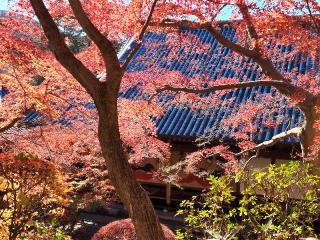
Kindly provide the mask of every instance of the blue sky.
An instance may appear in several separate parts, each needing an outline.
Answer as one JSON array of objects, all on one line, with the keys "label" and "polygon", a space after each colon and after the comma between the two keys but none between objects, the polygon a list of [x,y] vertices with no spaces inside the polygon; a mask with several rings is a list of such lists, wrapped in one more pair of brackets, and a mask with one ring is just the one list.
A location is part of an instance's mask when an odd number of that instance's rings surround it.
[{"label": "blue sky", "polygon": [[0,0],[0,10],[6,10],[7,8],[7,0]]},{"label": "blue sky", "polygon": [[[221,20],[226,20],[230,17],[231,13],[231,9],[230,8],[226,8],[226,10],[225,8],[221,14],[219,14],[218,19]],[[7,10],[8,0],[0,0],[0,10]],[[320,3],[320,0],[317,0],[318,3]]]}]

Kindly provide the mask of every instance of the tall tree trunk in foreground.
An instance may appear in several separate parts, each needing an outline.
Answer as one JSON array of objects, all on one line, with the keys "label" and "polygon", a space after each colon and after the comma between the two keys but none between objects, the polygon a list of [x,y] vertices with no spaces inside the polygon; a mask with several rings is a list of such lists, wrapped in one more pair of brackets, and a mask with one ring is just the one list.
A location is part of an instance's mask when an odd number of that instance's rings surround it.
[{"label": "tall tree trunk in foreground", "polygon": [[106,93],[107,98],[102,98],[97,104],[99,115],[99,139],[103,155],[106,161],[110,177],[115,188],[121,199],[127,208],[136,230],[139,239],[147,240],[154,239],[156,240],[165,239],[159,221],[149,197],[147,193],[136,180],[134,176],[130,165],[125,156],[120,138],[117,114],[117,107],[116,103],[118,95]]},{"label": "tall tree trunk in foreground", "polygon": [[[45,6],[42,0],[30,0],[32,6],[41,24],[53,50],[55,57],[66,69],[84,88],[92,97],[97,108],[99,117],[98,135],[104,159],[105,158],[111,180],[122,201],[127,208],[134,225],[139,240],[164,240],[165,238],[158,218],[146,191],[140,185],[136,180],[123,150],[119,131],[117,105],[118,92],[125,68],[121,67],[115,51],[111,42],[91,23],[83,9],[79,0],[69,0],[70,5],[78,21],[86,33],[97,46],[102,54],[107,70],[106,82],[100,82],[92,72],[81,63],[71,52],[65,43],[54,21]],[[142,38],[148,24],[146,22],[139,37]],[[156,4],[155,0],[147,21],[151,20],[151,14]]]},{"label": "tall tree trunk in foreground", "polygon": [[308,108],[309,109],[304,111],[305,119],[304,124],[302,127],[303,130],[300,136],[300,137],[302,152],[305,156],[312,158],[312,162],[313,164],[316,168],[320,167],[320,153],[319,148],[320,150],[319,141],[320,134],[317,128],[317,124],[319,124],[320,122],[320,115],[317,103],[319,103],[320,97],[320,96],[315,96],[317,97],[314,97],[313,101]]}]

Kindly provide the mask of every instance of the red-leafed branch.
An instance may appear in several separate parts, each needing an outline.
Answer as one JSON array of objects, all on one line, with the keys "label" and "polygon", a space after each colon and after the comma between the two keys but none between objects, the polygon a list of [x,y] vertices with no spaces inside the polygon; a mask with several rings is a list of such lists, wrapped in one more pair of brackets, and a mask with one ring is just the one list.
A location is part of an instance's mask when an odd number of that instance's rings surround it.
[{"label": "red-leafed branch", "polygon": [[152,17],[153,14],[157,4],[158,0],[154,0],[153,4],[152,5],[147,18],[145,22],[139,35],[137,40],[136,45],[132,51],[130,53],[122,67],[123,70],[127,70],[126,69],[134,56],[140,48],[142,44],[142,40],[149,25],[151,21]]},{"label": "red-leafed branch", "polygon": [[[177,28],[181,27],[198,28],[207,30],[217,41],[225,47],[230,49],[235,52],[243,56],[255,59],[254,60],[258,63],[262,70],[264,74],[274,80],[280,80],[284,81],[285,77],[278,71],[276,69],[272,63],[269,59],[265,59],[258,50],[258,48],[250,49],[230,40],[224,36],[217,28],[213,26],[210,22],[202,23],[186,20],[177,21],[169,19],[165,19],[160,23],[151,23],[151,25],[155,25],[165,27],[170,27]],[[251,21],[252,21],[249,14],[248,9],[244,8],[243,13],[246,17],[248,22],[247,26],[248,26],[249,33],[253,38],[258,39],[258,35]]]},{"label": "red-leafed branch", "polygon": [[266,141],[263,142],[253,147],[242,151],[236,154],[236,156],[240,156],[246,153],[254,151],[258,151],[265,148],[273,146],[279,142],[281,140],[286,138],[290,136],[300,136],[302,133],[303,129],[300,127],[296,127],[289,130],[276,135],[271,138],[270,140]]},{"label": "red-leafed branch", "polygon": [[16,125],[22,118],[21,117],[17,117],[17,118],[12,119],[9,123],[4,126],[0,127],[0,133],[4,132],[10,129]]},{"label": "red-leafed branch", "polygon": [[47,38],[48,38],[50,45],[57,60],[68,70],[87,91],[91,94],[96,91],[99,86],[99,82],[91,71],[83,65],[83,63],[75,57],[65,43],[63,38],[61,35],[57,26],[49,13],[42,0],[30,0],[33,9],[35,13],[41,24]]},{"label": "red-leafed branch", "polygon": [[[175,88],[168,86],[158,90],[159,92],[168,90],[173,91],[179,91],[191,93],[209,93],[218,90],[232,89],[241,87],[264,86],[268,86],[275,87],[281,94],[290,99],[297,92],[305,96],[305,101],[301,102],[297,105],[303,112],[307,111],[310,106],[310,103],[314,100],[314,96],[309,92],[300,87],[292,85],[289,80],[284,77],[275,67],[270,59],[263,57],[257,47],[252,50],[230,40],[222,35],[223,34],[210,23],[201,23],[187,20],[177,21],[169,19],[165,19],[160,23],[152,23],[150,24],[165,27],[171,27],[175,28],[184,27],[205,29],[211,33],[220,44],[243,56],[251,58],[260,66],[264,74],[272,79],[271,81],[264,81],[246,82],[234,84],[221,85],[203,89]],[[255,39],[258,40],[258,34],[254,28],[250,14],[247,8],[242,8],[242,14],[246,16],[249,34]]]},{"label": "red-leafed branch", "polygon": [[93,24],[88,17],[83,8],[80,1],[78,0],[69,0],[70,5],[77,20],[83,29],[92,41],[96,44],[100,51],[103,57],[106,67],[111,70],[109,71],[119,70],[120,68],[120,64],[115,50],[111,41],[104,36]]},{"label": "red-leafed branch", "polygon": [[200,23],[187,20],[175,21],[170,19],[166,19],[159,23],[152,23],[150,24],[165,27],[172,27],[177,28],[181,27],[198,28],[207,30],[217,41],[225,47],[230,49],[235,52],[243,56],[255,59],[254,60],[258,63],[262,70],[264,74],[274,80],[280,80],[284,81],[285,79],[283,75],[278,71],[276,69],[273,65],[271,61],[262,57],[259,51],[255,48],[252,50],[232,41],[227,38],[217,29],[208,22],[204,23]]}]

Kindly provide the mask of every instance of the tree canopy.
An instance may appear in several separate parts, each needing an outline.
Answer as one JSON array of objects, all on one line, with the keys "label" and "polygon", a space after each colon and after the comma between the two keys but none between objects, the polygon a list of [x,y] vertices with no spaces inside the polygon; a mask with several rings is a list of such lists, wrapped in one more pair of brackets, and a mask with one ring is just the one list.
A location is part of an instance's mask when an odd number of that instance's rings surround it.
[{"label": "tree canopy", "polygon": [[[134,178],[128,160],[141,166],[144,156],[157,158],[163,162],[170,158],[170,145],[157,138],[154,124],[150,117],[162,115],[164,109],[156,103],[162,92],[173,92],[176,103],[191,105],[196,98],[200,102],[214,102],[219,92],[242,87],[269,86],[303,112],[304,120],[302,124],[273,137],[270,141],[257,144],[244,134],[235,136],[241,151],[235,154],[224,147],[216,147],[192,155],[189,159],[193,164],[204,155],[222,154],[234,170],[239,167],[239,158],[268,147],[289,136],[298,136],[301,144],[301,159],[315,161],[315,166],[319,161],[319,85],[318,60],[319,32],[319,2],[314,0],[297,1],[293,0],[256,1],[232,0],[181,1],[101,0],[96,1],[18,0],[12,7],[9,16],[1,19],[0,37],[1,41],[0,52],[1,86],[8,91],[0,106],[0,123],[1,141],[7,150],[27,149],[47,158],[53,157],[63,162],[73,158],[79,142],[98,149],[95,156],[104,158],[113,184],[123,202],[127,206],[139,239],[165,239],[162,230],[147,195]],[[196,45],[198,54],[205,53],[209,46],[199,44],[187,34],[178,34],[182,27],[205,29],[223,46],[233,50],[229,60],[235,62],[249,58],[259,65],[262,75],[257,81],[240,81],[236,78],[221,78],[216,81],[207,81],[206,75],[189,78],[177,72],[150,67],[139,73],[125,71],[141,46],[146,31],[163,32],[178,35],[174,43],[187,49]],[[279,68],[280,61],[290,61],[297,55],[310,58],[316,67],[299,75],[296,71],[284,72]],[[79,52],[72,50],[70,35],[66,34],[65,27],[70,27],[80,32],[89,39],[88,46]],[[124,91],[139,84],[148,98],[137,101],[118,100],[119,91]],[[123,62],[118,57],[113,42],[132,37],[136,44]],[[236,42],[221,34],[219,16],[222,11],[230,11],[229,24],[236,30]],[[230,119],[231,123],[242,122],[250,124],[254,120],[241,118],[248,113],[253,119],[257,104],[253,102]],[[25,128],[24,114],[35,111],[43,115],[36,128]],[[290,45],[290,50],[284,54],[280,54],[282,45]],[[270,104],[265,98],[259,108],[263,109]],[[179,51],[172,51],[168,57],[173,58]],[[90,102],[94,104],[95,108],[88,107]]]}]

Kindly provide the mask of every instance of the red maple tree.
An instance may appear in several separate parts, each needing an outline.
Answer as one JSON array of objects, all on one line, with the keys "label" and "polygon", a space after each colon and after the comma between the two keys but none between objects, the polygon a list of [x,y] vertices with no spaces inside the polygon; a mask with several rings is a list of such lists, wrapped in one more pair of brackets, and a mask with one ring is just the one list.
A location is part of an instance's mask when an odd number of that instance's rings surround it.
[{"label": "red maple tree", "polygon": [[[53,154],[62,161],[74,158],[69,149],[78,142],[97,148],[97,137],[100,144],[97,153],[101,150],[113,185],[129,212],[139,239],[164,239],[164,235],[157,217],[147,194],[135,179],[125,149],[132,148],[131,161],[139,165],[145,154],[164,160],[169,158],[169,146],[156,138],[155,127],[149,117],[153,115],[161,115],[162,109],[157,106],[155,99],[164,91],[176,92],[174,100],[178,102],[192,105],[195,101],[202,103],[214,103],[221,91],[244,87],[269,86],[277,90],[274,94],[281,94],[304,113],[304,121],[302,125],[275,136],[269,141],[257,145],[245,134],[238,133],[235,137],[240,141],[239,146],[244,150],[236,154],[227,151],[221,146],[201,152],[200,156],[219,152],[235,166],[237,156],[273,145],[281,139],[296,134],[300,139],[303,158],[319,161],[319,147],[315,144],[319,138],[319,102],[318,73],[317,67],[302,76],[294,72],[284,73],[276,67],[280,61],[288,61],[298,54],[308,55],[316,61],[319,42],[319,5],[317,1],[310,0],[300,1],[247,1],[241,0],[197,1],[147,1],[133,0],[129,2],[100,0],[94,1],[22,0],[14,5],[15,16],[1,20],[1,68],[5,72],[1,76],[1,85],[10,91],[1,105],[1,133],[21,123],[25,113],[36,111],[42,114],[42,123],[53,117],[65,120],[52,126],[45,124],[36,128],[23,130],[2,138],[5,143],[13,143],[14,148],[30,149],[44,155]],[[257,81],[240,81],[235,78],[221,79],[217,81],[206,81],[207,75],[189,78],[179,73],[151,68],[139,73],[127,73],[126,70],[142,44],[142,40],[149,26],[153,31],[174,33],[181,27],[193,27],[207,30],[223,46],[233,50],[229,60],[236,62],[250,57],[257,64],[263,73]],[[69,42],[59,30],[65,25],[81,28],[93,43],[84,51],[78,54],[71,52],[68,46]],[[111,40],[118,40],[124,37],[133,37],[136,43],[124,62],[120,63]],[[133,101],[127,100],[118,100],[119,91],[127,89],[138,84],[142,85],[141,89],[152,97],[148,100]],[[225,124],[234,124],[238,120],[244,123],[252,121],[255,111],[266,108],[267,104],[258,104],[252,102],[238,112],[247,112],[246,119],[243,114],[233,115]],[[219,17],[226,8],[231,13],[230,24],[236,27],[237,41],[233,41],[221,34]],[[186,49],[196,45],[199,53],[205,53],[210,46],[202,45],[187,34],[178,34],[179,39],[171,38],[170,43],[183,45]],[[277,49],[270,51],[272,45],[292,45],[290,53],[281,55]],[[245,126],[244,132],[255,131],[255,127]],[[52,133],[51,141],[46,141],[46,131]],[[92,98],[95,108],[90,108],[86,105]],[[67,125],[72,119],[72,128]],[[25,140],[18,142],[22,135]],[[179,54],[178,50],[171,55]],[[265,97],[264,102],[271,99]],[[201,103],[194,107],[201,107]]]}]

